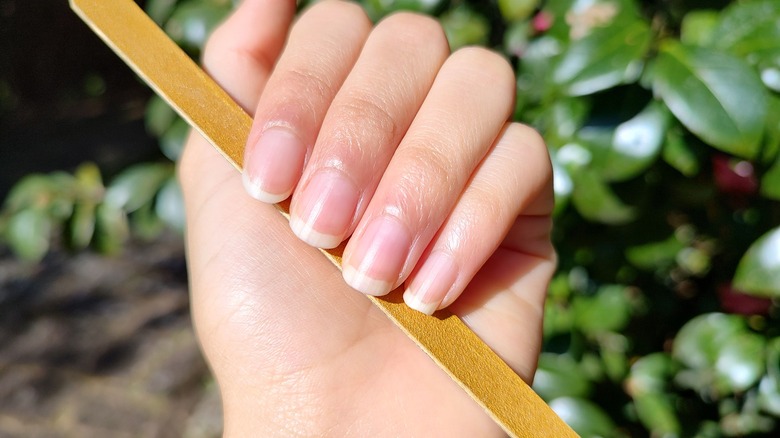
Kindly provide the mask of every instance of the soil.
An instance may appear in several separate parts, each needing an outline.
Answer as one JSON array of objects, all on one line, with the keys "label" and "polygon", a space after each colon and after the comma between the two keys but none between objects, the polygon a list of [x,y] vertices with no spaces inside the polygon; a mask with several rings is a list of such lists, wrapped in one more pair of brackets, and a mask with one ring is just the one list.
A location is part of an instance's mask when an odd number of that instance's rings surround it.
[{"label": "soil", "polygon": [[69,254],[56,250],[38,265],[21,264],[8,253],[0,254],[0,437],[176,437],[203,438],[220,436],[222,423],[219,395],[199,350],[190,322],[186,273],[181,236],[167,235],[153,242],[134,242],[121,255],[112,257],[89,253]]},{"label": "soil", "polygon": [[[75,254],[55,250],[39,265],[22,264],[0,245],[0,437],[219,437],[222,423],[219,395],[196,343],[189,315],[186,272],[180,235],[168,235],[152,242],[133,242],[121,255],[110,257],[87,252]],[[34,2],[23,0],[0,0],[0,201],[15,181],[30,172],[70,171],[87,160],[99,165],[105,180],[131,163],[161,159],[156,142],[144,130],[144,108],[151,93],[133,74],[68,8],[68,1]]]}]

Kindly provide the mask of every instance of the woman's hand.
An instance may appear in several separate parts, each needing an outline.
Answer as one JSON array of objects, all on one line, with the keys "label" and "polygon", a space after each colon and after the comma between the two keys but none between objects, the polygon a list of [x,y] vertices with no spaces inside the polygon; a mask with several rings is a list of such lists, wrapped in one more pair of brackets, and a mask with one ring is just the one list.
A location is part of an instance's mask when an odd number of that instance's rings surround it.
[{"label": "woman's hand", "polygon": [[[425,314],[447,305],[527,381],[532,377],[538,355],[543,299],[556,262],[550,239],[552,196],[550,163],[542,139],[530,128],[507,122],[513,110],[515,86],[511,67],[497,54],[473,47],[450,54],[443,31],[433,19],[411,14],[395,14],[373,27],[358,5],[336,1],[322,1],[304,12],[292,26],[294,0],[244,0],[235,14],[213,34],[204,56],[205,69],[255,118],[244,158],[243,180],[200,136],[190,137],[180,168],[188,215],[188,254],[196,329],[223,394],[227,434],[369,436],[484,436],[498,431],[490,419],[396,327],[355,290],[381,296],[403,283],[406,303]],[[343,259],[344,277],[312,246],[334,247],[350,237]],[[270,204],[293,195],[289,226]]]}]

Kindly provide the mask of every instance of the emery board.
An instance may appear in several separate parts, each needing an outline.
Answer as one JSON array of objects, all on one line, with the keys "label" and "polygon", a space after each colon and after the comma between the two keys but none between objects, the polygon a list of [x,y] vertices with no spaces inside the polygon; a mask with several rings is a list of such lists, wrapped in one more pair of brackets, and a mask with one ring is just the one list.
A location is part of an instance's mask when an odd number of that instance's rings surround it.
[{"label": "emery board", "polygon": [[[73,9],[145,82],[218,150],[238,171],[242,169],[243,150],[252,122],[251,117],[193,61],[131,0],[69,0]],[[457,383],[512,437],[570,437],[577,436],[526,383],[456,316],[443,309],[431,317],[410,309],[403,303],[401,290],[397,289],[387,296],[378,298],[366,296],[378,307],[444,371]],[[322,250],[323,254],[340,269],[343,245],[333,250]],[[289,202],[276,205],[280,213],[289,218]]]}]

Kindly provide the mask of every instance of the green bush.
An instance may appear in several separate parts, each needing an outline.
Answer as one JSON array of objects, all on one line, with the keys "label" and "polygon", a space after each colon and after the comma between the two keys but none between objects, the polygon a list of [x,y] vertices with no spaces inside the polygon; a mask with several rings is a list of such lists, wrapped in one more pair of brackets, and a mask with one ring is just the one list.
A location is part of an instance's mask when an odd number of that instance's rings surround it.
[{"label": "green bush", "polygon": [[[518,76],[516,119],[536,127],[546,138],[555,168],[556,224],[554,238],[561,261],[545,308],[544,347],[534,388],[583,436],[773,436],[780,413],[780,227],[780,3],[776,0],[728,1],[662,0],[500,0],[487,2],[455,0],[363,0],[363,5],[374,20],[402,8],[439,16],[453,48],[471,44],[488,45],[512,60]],[[181,224],[180,198],[168,165],[142,165],[126,172],[105,189],[95,168],[86,166],[71,176],[63,173],[25,178],[10,195],[0,222],[6,241],[23,257],[40,259],[49,245],[44,237],[64,226],[69,244],[82,249],[108,229],[102,247],[115,250],[127,233],[127,213],[150,234],[156,229],[155,210],[170,222]],[[148,0],[146,10],[190,55],[198,57],[207,33],[235,5],[227,0]],[[174,161],[179,155],[187,127],[156,97],[147,108],[147,128],[159,138],[164,155]]]}]

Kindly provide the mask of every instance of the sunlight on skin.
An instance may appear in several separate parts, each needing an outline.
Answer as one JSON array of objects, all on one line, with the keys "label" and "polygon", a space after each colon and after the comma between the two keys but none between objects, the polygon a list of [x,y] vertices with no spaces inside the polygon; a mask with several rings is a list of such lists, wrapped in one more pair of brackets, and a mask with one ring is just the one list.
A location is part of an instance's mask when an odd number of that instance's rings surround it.
[{"label": "sunlight on skin", "polygon": [[[286,436],[321,434],[340,436],[417,436],[433,430],[448,436],[498,436],[502,434],[490,418],[368,300],[345,283],[337,269],[314,248],[296,237],[274,207],[248,197],[241,177],[202,139],[196,134],[189,139],[180,167],[188,220],[187,240],[194,316],[198,336],[223,393],[227,435],[256,434]],[[484,266],[474,265],[473,281],[463,280],[464,296],[447,295],[441,305],[447,305],[528,382],[532,378],[540,346],[542,306],[546,288],[555,266],[555,256],[550,242],[552,187],[550,164],[543,143],[532,130],[514,125],[506,133],[524,149],[520,178],[492,174],[496,188],[504,181],[517,182],[517,198],[500,208],[520,218],[508,217],[506,240],[498,236]],[[255,108],[269,74],[271,61],[278,58],[294,9],[294,2],[247,1],[211,38],[204,56],[205,69],[246,109]],[[335,22],[356,12],[340,2],[323,2],[313,14],[333,14]],[[507,115],[485,108],[486,114],[497,114],[499,128]],[[442,232],[463,226],[442,220]],[[277,17],[270,26],[258,26],[268,16]],[[482,226],[472,232],[490,234],[496,231]],[[469,205],[452,204],[456,211],[470,211]],[[480,243],[479,234],[469,239]]]}]

